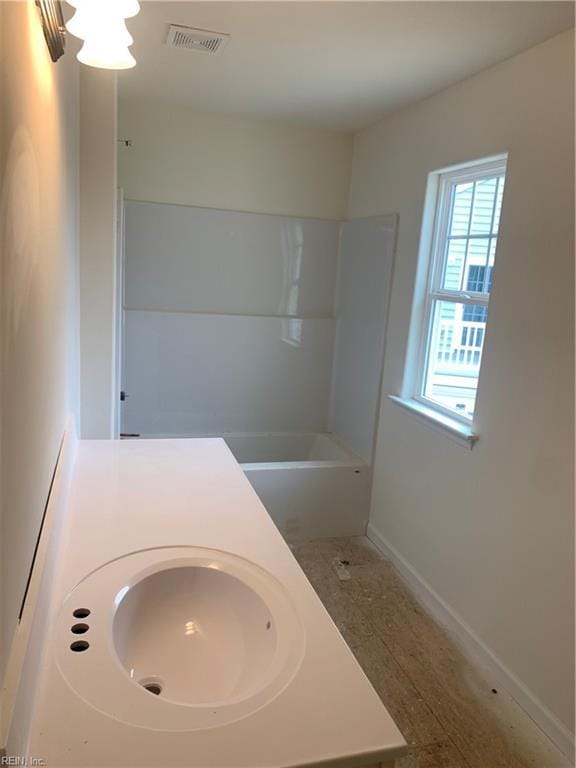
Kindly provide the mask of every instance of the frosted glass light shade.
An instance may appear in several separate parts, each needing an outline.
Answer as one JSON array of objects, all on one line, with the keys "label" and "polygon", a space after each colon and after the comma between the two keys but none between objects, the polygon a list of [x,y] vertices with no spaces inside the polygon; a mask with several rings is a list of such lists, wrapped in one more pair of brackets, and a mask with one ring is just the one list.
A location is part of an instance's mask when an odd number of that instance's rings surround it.
[{"label": "frosted glass light shade", "polygon": [[69,33],[82,40],[98,40],[107,41],[109,46],[118,46],[123,47],[130,46],[134,41],[127,28],[123,19],[111,14],[108,10],[98,8],[91,4],[87,4],[78,8],[75,14],[65,25]]},{"label": "frosted glass light shade", "polygon": [[107,6],[113,8],[114,12],[124,18],[130,18],[137,15],[140,10],[140,6],[138,0],[67,0],[70,5],[77,9],[91,5],[96,5],[102,8]]},{"label": "frosted glass light shade", "polygon": [[120,70],[134,67],[136,62],[128,48],[134,41],[125,24],[125,18],[135,15],[140,9],[138,0],[70,0],[70,4],[76,8],[76,12],[66,25],[67,31],[85,42],[77,57],[79,61],[89,66],[107,69]]},{"label": "frosted glass light shade", "polygon": [[140,6],[138,0],[118,0],[119,11],[124,18],[131,18],[137,15],[140,10]]},{"label": "frosted glass light shade", "polygon": [[110,47],[106,41],[99,41],[87,40],[77,55],[77,59],[82,63],[92,67],[116,70],[123,70],[132,68],[136,65],[136,61],[130,52],[127,46]]}]

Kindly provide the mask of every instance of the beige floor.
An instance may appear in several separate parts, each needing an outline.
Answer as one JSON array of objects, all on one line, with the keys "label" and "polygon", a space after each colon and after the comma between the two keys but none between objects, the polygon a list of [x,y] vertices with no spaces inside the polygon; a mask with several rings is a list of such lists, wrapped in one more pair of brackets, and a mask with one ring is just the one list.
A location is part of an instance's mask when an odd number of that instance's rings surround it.
[{"label": "beige floor", "polygon": [[[567,768],[571,765],[554,747],[515,703],[501,690],[496,691],[480,672],[466,660],[440,627],[422,610],[389,562],[364,538],[317,540],[293,547],[294,553],[325,606],[411,747],[409,755],[400,762],[399,768]],[[344,561],[350,579],[341,581],[336,571],[337,561]]]}]

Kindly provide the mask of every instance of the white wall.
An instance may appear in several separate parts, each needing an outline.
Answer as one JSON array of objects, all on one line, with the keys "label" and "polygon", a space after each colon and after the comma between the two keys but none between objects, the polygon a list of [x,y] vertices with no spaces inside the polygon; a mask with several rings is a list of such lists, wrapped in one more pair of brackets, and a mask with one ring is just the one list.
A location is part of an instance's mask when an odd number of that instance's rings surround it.
[{"label": "white wall", "polygon": [[56,66],[50,61],[34,2],[0,2],[0,91],[2,98],[0,141],[0,166],[1,348],[1,445],[0,509],[2,514],[1,545],[1,578],[2,594],[0,674],[2,678],[62,437],[70,414],[78,414],[78,100],[78,66],[72,56],[62,59]]},{"label": "white wall", "polygon": [[490,316],[477,403],[478,444],[470,453],[382,398],[371,522],[374,534],[385,539],[472,630],[524,690],[524,704],[561,743],[573,726],[573,444],[573,179],[573,32],[567,32],[407,109],[355,137],[349,213],[354,216],[399,212],[400,224],[384,374],[384,394],[401,392],[427,174],[444,166],[509,151],[508,173]]},{"label": "white wall", "polygon": [[325,431],[329,400],[333,338],[333,310],[338,248],[339,222],[135,202],[126,202],[124,385],[128,398],[122,407],[122,431],[150,436],[214,432]]},{"label": "white wall", "polygon": [[119,138],[133,140],[132,147],[119,147],[119,181],[127,199],[236,210],[333,219],[342,218],[346,210],[352,145],[352,135],[264,120],[195,112],[186,106],[121,101],[119,107]]},{"label": "white wall", "polygon": [[81,72],[80,130],[81,198],[80,233],[81,267],[80,276],[81,298],[81,437],[85,439],[109,438],[113,436],[114,398],[119,398],[119,392],[112,391],[115,377],[116,250],[116,226],[117,152],[116,139],[117,115],[116,73],[82,66]]}]

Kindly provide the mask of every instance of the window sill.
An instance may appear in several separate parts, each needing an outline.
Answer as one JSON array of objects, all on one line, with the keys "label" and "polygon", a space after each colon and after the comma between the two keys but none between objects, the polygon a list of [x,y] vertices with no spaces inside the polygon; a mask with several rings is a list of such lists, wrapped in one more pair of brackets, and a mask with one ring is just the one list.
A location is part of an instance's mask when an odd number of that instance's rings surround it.
[{"label": "window sill", "polygon": [[480,436],[470,428],[456,419],[452,419],[415,400],[389,395],[389,399],[400,407],[414,415],[429,426],[471,450]]}]

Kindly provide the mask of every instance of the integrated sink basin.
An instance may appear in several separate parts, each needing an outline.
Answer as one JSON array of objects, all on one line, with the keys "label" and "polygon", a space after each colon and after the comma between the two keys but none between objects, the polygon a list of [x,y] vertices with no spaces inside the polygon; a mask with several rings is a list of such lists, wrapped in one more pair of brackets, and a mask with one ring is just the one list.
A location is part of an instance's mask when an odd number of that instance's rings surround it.
[{"label": "integrated sink basin", "polygon": [[168,547],[134,553],[107,563],[80,582],[67,598],[58,617],[56,657],[60,671],[77,694],[106,715],[125,722],[159,730],[179,731],[215,727],[246,717],[279,695],[292,679],[300,665],[304,650],[304,631],[288,594],[275,578],[255,564],[229,553],[192,547]]},{"label": "integrated sink basin", "polygon": [[114,642],[117,654],[127,673],[150,692],[171,701],[192,705],[208,704],[216,706],[248,696],[265,684],[272,668],[277,648],[276,624],[271,610],[256,591],[238,578],[216,568],[201,566],[182,566],[159,571],[143,579],[128,590],[118,606],[113,627]]}]

